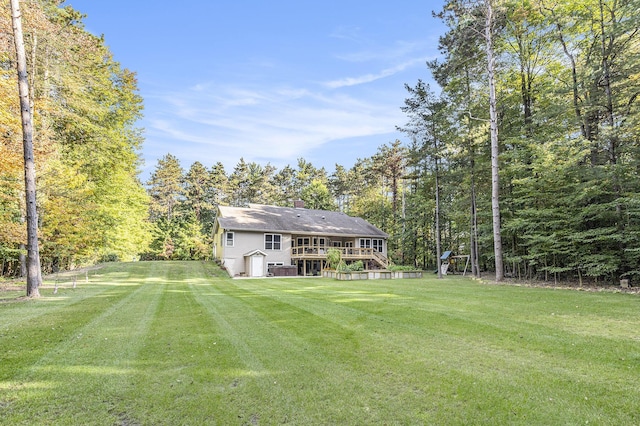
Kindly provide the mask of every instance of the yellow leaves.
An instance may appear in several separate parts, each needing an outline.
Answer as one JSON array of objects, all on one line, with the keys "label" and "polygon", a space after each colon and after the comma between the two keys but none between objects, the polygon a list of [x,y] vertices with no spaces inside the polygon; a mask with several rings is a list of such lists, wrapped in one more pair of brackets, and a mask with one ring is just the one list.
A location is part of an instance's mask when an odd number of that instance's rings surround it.
[{"label": "yellow leaves", "polygon": [[[142,100],[137,93],[135,74],[123,69],[114,60],[102,37],[96,37],[84,30],[81,13],[57,2],[23,2],[22,8],[34,121],[34,145],[38,182],[41,251],[45,264],[53,257],[65,256],[91,258],[102,250],[127,246],[122,254],[136,253],[138,248],[146,243],[148,231],[145,226],[149,199],[134,174],[139,160],[140,133],[134,126],[142,107]],[[0,7],[0,244],[16,243],[24,240],[24,227],[20,222],[23,187],[22,131],[10,14],[8,7]]]},{"label": "yellow leaves", "polygon": [[[14,135],[20,133],[20,115],[17,78],[15,69],[4,69],[0,68],[0,138],[6,139],[7,135]],[[8,56],[0,53],[0,62],[4,60],[9,60]]]},{"label": "yellow leaves", "polygon": [[100,238],[95,231],[96,219],[94,214],[97,207],[92,200],[94,191],[92,185],[80,171],[57,160],[51,160],[43,170],[43,176],[40,194],[42,224],[41,233],[44,253],[48,255],[86,255],[85,251],[88,247],[93,246],[94,240]]},{"label": "yellow leaves", "polygon": [[18,223],[14,221],[9,221],[2,217],[0,217],[0,223],[2,227],[2,233],[0,233],[0,244],[4,245],[4,244],[16,247],[17,245],[25,241],[27,237],[26,232],[26,224]]},{"label": "yellow leaves", "polygon": [[[18,99],[17,90],[17,84],[14,80],[10,80],[0,77],[0,177],[7,176],[14,176],[20,173],[23,167],[22,150],[22,140],[21,127],[19,119],[19,110],[17,106]],[[11,91],[9,87],[10,83],[16,84]]]},{"label": "yellow leaves", "polygon": [[22,147],[14,142],[13,140],[5,138],[0,143],[0,178],[6,179],[9,178],[13,179],[15,177],[21,175],[23,166]]},{"label": "yellow leaves", "polygon": [[[26,227],[19,222],[21,199],[23,192],[23,171],[22,138],[18,103],[17,82],[15,71],[2,69],[0,73],[0,202],[0,244],[16,247],[21,242],[26,241]],[[9,60],[8,52],[0,51],[0,60]]]}]

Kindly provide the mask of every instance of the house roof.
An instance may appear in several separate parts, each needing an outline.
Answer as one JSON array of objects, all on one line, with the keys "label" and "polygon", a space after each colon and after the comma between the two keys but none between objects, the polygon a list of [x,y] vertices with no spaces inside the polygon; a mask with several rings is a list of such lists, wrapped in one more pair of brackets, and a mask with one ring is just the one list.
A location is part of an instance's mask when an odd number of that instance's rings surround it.
[{"label": "house roof", "polygon": [[388,235],[362,218],[352,217],[341,212],[272,206],[255,204],[250,204],[248,208],[244,208],[224,206],[219,206],[218,226],[226,230],[235,231],[245,231],[291,233],[305,235],[316,235],[354,237],[363,237],[388,238]]}]

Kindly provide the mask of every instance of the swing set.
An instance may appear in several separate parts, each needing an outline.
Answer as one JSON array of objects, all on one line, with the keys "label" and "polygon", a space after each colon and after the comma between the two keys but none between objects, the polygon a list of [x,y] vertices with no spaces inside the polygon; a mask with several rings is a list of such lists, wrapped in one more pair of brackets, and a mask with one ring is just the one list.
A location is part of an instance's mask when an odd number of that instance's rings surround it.
[{"label": "swing set", "polygon": [[465,276],[467,271],[470,260],[470,255],[452,255],[452,251],[445,251],[440,258],[441,262],[441,271],[442,275],[447,275],[448,271],[449,272],[454,275],[456,272],[460,272],[460,264],[459,260],[466,259],[462,275]]}]

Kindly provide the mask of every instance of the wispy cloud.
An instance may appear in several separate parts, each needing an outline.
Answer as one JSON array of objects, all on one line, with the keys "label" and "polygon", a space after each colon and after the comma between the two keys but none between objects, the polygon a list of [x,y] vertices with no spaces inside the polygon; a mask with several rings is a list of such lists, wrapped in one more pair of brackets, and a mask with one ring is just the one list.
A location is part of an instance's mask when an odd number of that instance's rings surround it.
[{"label": "wispy cloud", "polygon": [[430,46],[424,41],[407,41],[401,40],[389,45],[376,45],[372,47],[357,50],[353,52],[336,55],[338,59],[348,62],[359,63],[375,61],[385,61],[385,62],[401,60],[408,57],[414,57],[419,53],[427,51]]},{"label": "wispy cloud", "polygon": [[336,28],[331,32],[329,36],[333,38],[355,42],[360,43],[365,41],[365,38],[361,34],[361,28],[357,26],[348,26],[344,25]]},{"label": "wispy cloud", "polygon": [[333,89],[352,86],[369,83],[384,78],[388,77],[403,71],[409,67],[413,66],[419,63],[424,63],[425,59],[423,58],[416,58],[389,68],[383,70],[376,74],[367,74],[355,77],[349,77],[331,81],[324,83],[326,87]]},{"label": "wispy cloud", "polygon": [[200,85],[184,92],[167,94],[155,98],[162,103],[154,106],[154,110],[165,112],[147,119],[147,133],[158,145],[164,139],[177,143],[194,145],[194,152],[198,152],[199,162],[205,157],[229,156],[237,161],[241,156],[246,159],[259,158],[278,163],[288,163],[332,141],[390,133],[400,120],[399,108],[392,108],[382,100],[367,100],[333,92],[314,91],[304,88],[284,87],[266,90],[254,90],[246,88],[221,87]]},{"label": "wispy cloud", "polygon": [[[158,91],[146,102],[153,101],[153,115],[146,118],[147,137],[159,151],[172,152],[172,146],[180,145],[184,161],[197,161],[211,165],[219,161],[229,167],[236,164],[241,156],[247,161],[268,162],[277,165],[293,164],[301,156],[315,162],[335,164],[343,153],[334,151],[341,144],[348,145],[352,154],[361,157],[372,155],[380,144],[399,136],[395,128],[406,119],[400,110],[403,100],[403,82],[413,82],[425,62],[429,51],[424,42],[397,41],[383,46],[373,46],[372,40],[364,40],[358,27],[340,27],[331,37],[354,41],[360,48],[342,55],[328,54],[324,62],[309,70],[300,66],[300,72],[292,73],[286,61],[245,82],[238,78],[204,81],[168,93]],[[317,73],[326,77],[323,67],[342,72],[342,77],[324,80],[308,77]],[[353,144],[357,140],[359,145],[356,149]]]}]

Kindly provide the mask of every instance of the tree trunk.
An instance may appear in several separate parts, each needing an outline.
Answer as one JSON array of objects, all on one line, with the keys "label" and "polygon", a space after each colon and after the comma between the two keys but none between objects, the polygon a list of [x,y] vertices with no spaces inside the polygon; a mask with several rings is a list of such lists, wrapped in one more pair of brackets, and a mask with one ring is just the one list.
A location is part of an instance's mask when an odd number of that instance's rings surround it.
[{"label": "tree trunk", "polygon": [[[469,153],[470,167],[470,192],[471,204],[470,208],[471,218],[471,225],[470,252],[473,277],[480,278],[481,276],[479,262],[478,228],[477,215],[476,191],[475,182],[475,151],[473,147],[473,142],[471,134],[471,127],[469,121],[467,121],[467,140]],[[465,67],[465,73],[466,95],[468,104],[471,105],[471,88],[469,72],[468,68]],[[469,105],[469,118],[471,115],[471,109]]]},{"label": "tree trunk", "polygon": [[523,42],[519,40],[520,50],[520,68],[521,90],[521,94],[524,116],[524,121],[525,135],[530,138],[533,134],[533,116],[532,107],[533,103],[532,84],[532,73],[529,64],[525,65],[525,56],[526,54],[524,46],[522,46]]},{"label": "tree trunk", "polygon": [[502,281],[504,277],[503,262],[503,254],[502,249],[499,198],[499,155],[496,93],[495,82],[495,61],[492,38],[493,32],[493,11],[492,0],[484,0],[487,6],[485,31],[486,43],[487,67],[489,84],[490,106],[490,119],[491,153],[492,187],[492,209],[495,263],[496,282]]},{"label": "tree trunk", "polygon": [[560,24],[556,24],[559,40],[562,45],[564,53],[570,61],[572,74],[572,84],[573,106],[576,118],[580,126],[582,136],[587,140],[591,140],[592,134],[591,136],[590,126],[583,117],[580,105],[580,97],[578,91],[579,86],[578,83],[577,68],[575,59],[573,55],[570,51],[567,45],[562,32],[563,30]]},{"label": "tree trunk", "polygon": [[[438,157],[436,154],[435,161],[435,181],[436,215],[435,219],[436,231],[436,253],[437,275],[439,279],[443,279],[441,264],[441,243],[440,220],[440,205],[439,182],[439,176]],[[437,149],[437,141],[436,143],[436,151]]]},{"label": "tree trunk", "polygon": [[[26,250],[26,246],[24,242],[19,243],[19,278],[23,278],[27,276],[27,265]],[[20,202],[21,216],[20,223],[23,224],[27,221],[26,220],[24,209],[25,210]]]},{"label": "tree trunk", "polygon": [[[609,163],[614,167],[618,161],[618,135],[615,127],[614,106],[612,89],[611,66],[610,62],[612,46],[614,42],[614,35],[607,36],[603,0],[599,0],[600,22],[600,33],[603,75],[601,84],[604,88],[606,98],[605,113],[605,126],[609,129],[607,137],[608,141],[608,145]],[[620,259],[624,259],[626,248],[624,233],[623,205],[619,201],[622,197],[622,188],[620,182],[619,176],[615,171],[612,175],[612,184],[616,199],[616,207],[615,205],[617,231],[621,237],[618,243]],[[609,26],[617,24],[614,11],[610,11],[612,21]],[[625,272],[628,270],[626,266],[621,265],[621,272]]]},{"label": "tree trunk", "polygon": [[472,267],[472,272],[474,277],[480,278],[481,276],[479,264],[479,254],[478,237],[477,208],[476,199],[475,180],[474,161],[472,157],[471,164],[471,244],[470,251]]},{"label": "tree trunk", "polygon": [[23,242],[19,246],[20,251],[19,256],[19,277],[21,278],[26,277],[27,273],[27,262],[26,255],[23,253],[26,251],[26,247]]},{"label": "tree trunk", "polygon": [[607,41],[611,42],[607,36],[605,29],[603,0],[599,0],[600,20],[600,30],[602,62],[603,73],[601,85],[604,87],[606,103],[605,108],[605,122],[609,129],[610,133],[608,136],[609,142],[608,147],[610,164],[616,164],[617,160],[617,143],[615,131],[614,129],[615,125],[613,109],[613,97],[611,87],[611,76],[609,60],[609,49],[607,45]]},{"label": "tree trunk", "polygon": [[40,297],[39,288],[41,281],[40,263],[37,227],[38,226],[36,196],[36,182],[35,165],[33,149],[33,127],[29,96],[29,88],[24,44],[19,6],[19,0],[11,0],[12,17],[14,38],[17,58],[17,67],[23,136],[24,165],[25,173],[26,212],[27,228],[27,297]]}]

